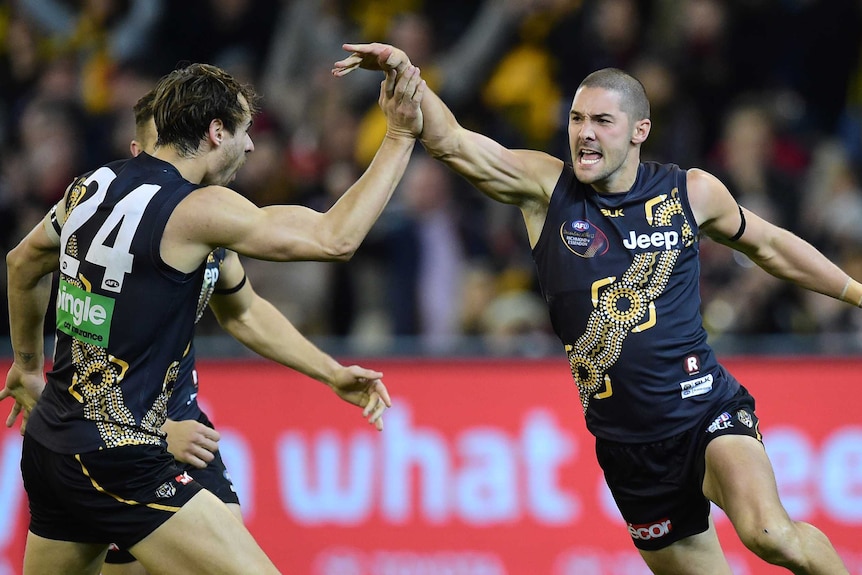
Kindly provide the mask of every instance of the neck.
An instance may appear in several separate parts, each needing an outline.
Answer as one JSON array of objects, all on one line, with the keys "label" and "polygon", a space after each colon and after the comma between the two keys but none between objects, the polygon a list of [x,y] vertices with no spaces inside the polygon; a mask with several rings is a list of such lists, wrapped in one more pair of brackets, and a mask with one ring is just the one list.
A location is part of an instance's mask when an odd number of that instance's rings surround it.
[{"label": "neck", "polygon": [[597,181],[591,184],[594,190],[601,194],[624,194],[631,190],[636,181],[640,163],[639,158],[636,157],[625,163],[616,171],[603,180]]},{"label": "neck", "polygon": [[206,173],[206,161],[204,157],[199,155],[191,157],[184,156],[179,154],[173,146],[160,146],[152,153],[153,157],[160,159],[173,165],[179,172],[182,177],[190,182],[198,184],[201,183]]}]

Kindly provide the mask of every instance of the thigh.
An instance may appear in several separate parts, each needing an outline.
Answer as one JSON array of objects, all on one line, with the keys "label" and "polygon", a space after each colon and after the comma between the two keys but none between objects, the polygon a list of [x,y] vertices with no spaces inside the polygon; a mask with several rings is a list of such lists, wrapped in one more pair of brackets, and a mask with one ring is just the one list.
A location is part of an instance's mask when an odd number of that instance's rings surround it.
[{"label": "thigh", "polygon": [[98,575],[108,545],[99,544],[77,543],[44,538],[28,531],[23,566],[23,575],[55,575],[59,573],[66,575]]},{"label": "thigh", "polygon": [[655,551],[640,550],[641,556],[655,575],[701,575],[705,573],[712,575],[733,575],[730,567],[725,558],[720,546],[712,519],[710,518],[708,529],[701,533],[682,539],[663,549]]},{"label": "thigh", "polygon": [[738,532],[759,525],[773,525],[791,521],[780,501],[773,469],[763,446],[757,439],[744,435],[727,435],[712,440],[707,446],[705,456],[704,494],[724,510]]},{"label": "thigh", "polygon": [[138,561],[131,561],[133,562],[118,564],[120,563],[111,564],[105,563],[102,568],[101,575],[149,575],[146,569]]},{"label": "thigh", "polygon": [[237,520],[225,504],[208,491],[202,490],[167,521],[140,542],[131,547],[130,551],[146,568],[153,575],[162,574],[179,575],[199,573],[222,574],[277,574],[278,571],[241,522]]}]

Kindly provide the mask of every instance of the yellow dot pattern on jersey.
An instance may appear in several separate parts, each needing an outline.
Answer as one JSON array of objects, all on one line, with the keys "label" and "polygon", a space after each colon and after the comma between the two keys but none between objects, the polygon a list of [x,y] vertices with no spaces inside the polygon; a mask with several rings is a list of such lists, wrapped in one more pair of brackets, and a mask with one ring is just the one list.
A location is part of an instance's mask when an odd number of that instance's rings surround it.
[{"label": "yellow dot pattern on jersey", "polygon": [[[574,380],[578,387],[581,402],[584,413],[588,411],[591,399],[606,385],[605,377],[607,372],[621,356],[623,344],[628,334],[640,326],[641,331],[654,325],[645,319],[654,307],[652,303],[665,290],[681,249],[637,253],[628,269],[617,281],[613,278],[602,278],[593,283],[593,289],[600,294],[588,319],[585,331],[574,343],[565,346]],[[673,216],[682,217],[681,240],[683,246],[690,247],[696,239],[683,210],[676,187],[669,195],[651,200],[645,204],[647,220],[655,227],[666,227],[672,225]]]}]

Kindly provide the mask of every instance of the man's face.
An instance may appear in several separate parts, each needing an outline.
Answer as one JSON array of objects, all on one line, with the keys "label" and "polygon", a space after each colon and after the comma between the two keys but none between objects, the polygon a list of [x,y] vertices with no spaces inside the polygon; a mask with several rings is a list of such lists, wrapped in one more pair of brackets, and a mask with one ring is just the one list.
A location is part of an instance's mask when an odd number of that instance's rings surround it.
[{"label": "man's face", "polygon": [[225,185],[229,183],[235,178],[238,171],[245,162],[247,154],[254,150],[254,145],[248,132],[252,124],[252,118],[244,97],[240,95],[240,100],[246,113],[244,119],[237,127],[234,133],[232,134],[223,129],[219,133],[221,137],[216,153],[216,161],[210,175],[203,183],[208,184]]},{"label": "man's face", "polygon": [[598,191],[626,191],[628,187],[624,189],[614,189],[617,183],[623,183],[633,160],[636,167],[639,157],[636,147],[633,142],[636,132],[636,127],[620,106],[620,95],[616,92],[594,87],[581,87],[575,94],[570,112],[569,127],[569,140],[576,177],[582,183],[594,185]]}]

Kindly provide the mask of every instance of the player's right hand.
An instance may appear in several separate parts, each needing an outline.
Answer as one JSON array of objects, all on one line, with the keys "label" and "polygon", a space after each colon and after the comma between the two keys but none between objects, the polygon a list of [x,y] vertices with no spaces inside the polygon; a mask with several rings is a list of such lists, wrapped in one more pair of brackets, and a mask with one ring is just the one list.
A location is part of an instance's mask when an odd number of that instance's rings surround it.
[{"label": "player's right hand", "polygon": [[338,77],[343,76],[358,68],[387,71],[392,70],[401,73],[412,64],[404,51],[393,46],[381,43],[355,44],[345,43],[342,48],[353,53],[349,56],[335,63],[331,73]]},{"label": "player's right hand", "polygon": [[214,458],[214,452],[218,450],[218,442],[221,436],[216,430],[195,420],[175,421],[168,419],[161,428],[167,435],[168,451],[179,461],[201,469],[205,468]]}]

